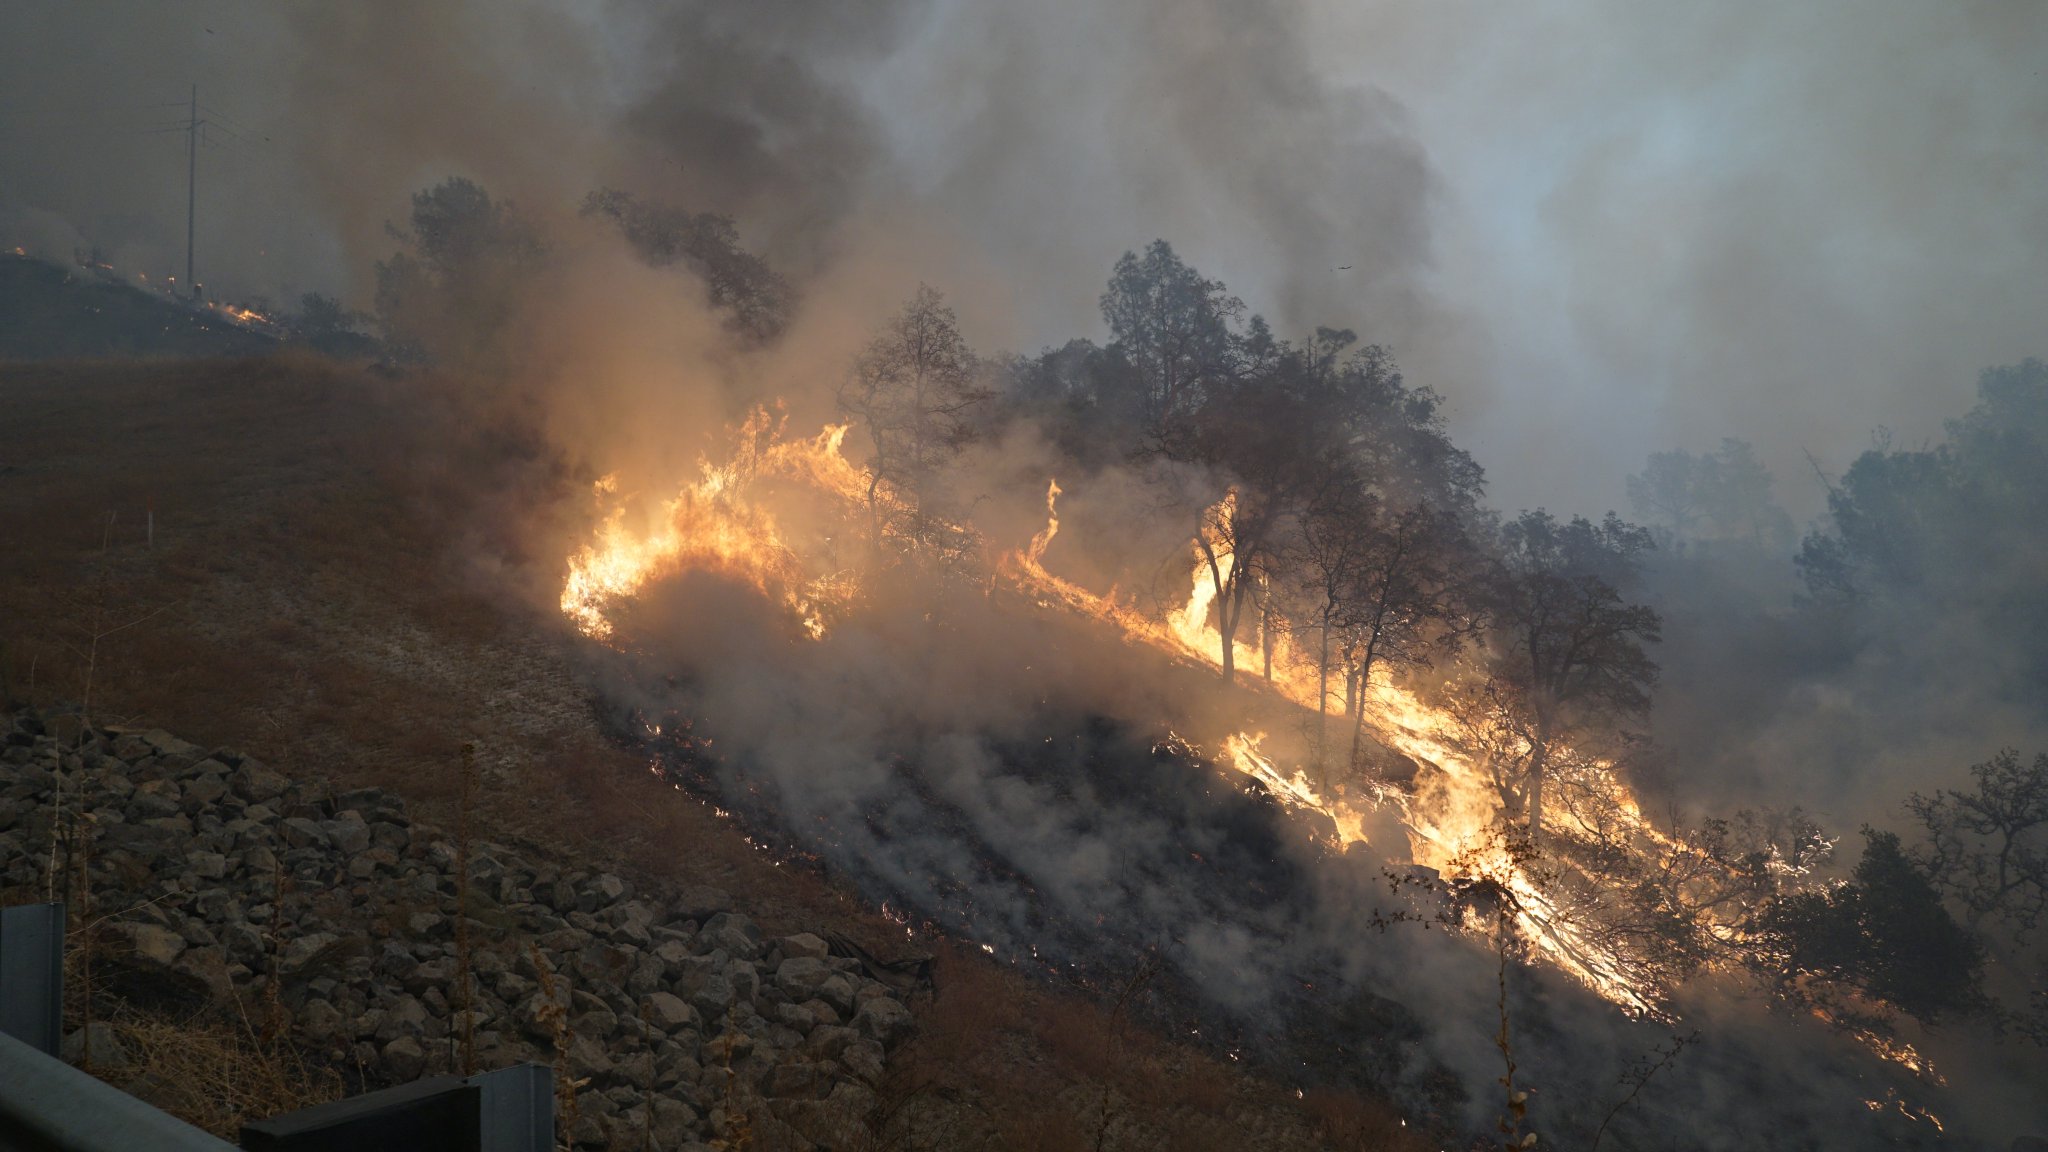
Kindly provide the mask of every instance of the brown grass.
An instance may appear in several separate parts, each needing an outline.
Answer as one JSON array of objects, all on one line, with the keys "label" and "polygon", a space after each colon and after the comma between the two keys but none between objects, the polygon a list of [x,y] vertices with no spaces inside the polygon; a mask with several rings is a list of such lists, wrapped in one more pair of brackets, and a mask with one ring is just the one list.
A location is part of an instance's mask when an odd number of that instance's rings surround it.
[{"label": "brown grass", "polygon": [[935,997],[920,1014],[921,1033],[893,1057],[877,1112],[883,1148],[904,1150],[967,1147],[1083,1152],[1142,1146],[1201,1152],[1246,1149],[1422,1150],[1432,1146],[1400,1125],[1399,1115],[1377,1100],[1331,1092],[1315,1094],[1306,1105],[1283,1086],[1232,1066],[1214,1054],[1167,1040],[1127,1022],[1092,999],[1020,981],[1016,974],[970,951],[948,948],[939,953]]}]

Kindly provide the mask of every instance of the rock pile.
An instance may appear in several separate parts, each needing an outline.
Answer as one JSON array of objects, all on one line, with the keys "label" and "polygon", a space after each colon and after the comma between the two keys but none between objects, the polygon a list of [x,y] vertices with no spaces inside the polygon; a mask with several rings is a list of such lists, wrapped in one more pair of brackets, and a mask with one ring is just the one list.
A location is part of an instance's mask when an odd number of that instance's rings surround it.
[{"label": "rock pile", "polygon": [[[639,1146],[650,1129],[655,1148],[692,1148],[744,1134],[754,1148],[839,1148],[860,1142],[887,1051],[915,1029],[898,979],[808,932],[770,939],[718,889],[642,893],[624,878],[551,863],[543,852],[481,842],[470,845],[467,894],[460,909],[453,838],[410,820],[399,798],[375,789],[315,796],[247,755],[195,746],[162,731],[92,731],[73,717],[22,713],[0,720],[0,886],[20,897],[43,889],[56,833],[60,874],[88,875],[105,988],[148,1007],[189,1011],[236,1002],[268,1005],[287,1016],[305,1054],[377,1085],[453,1069],[466,1030],[481,1070],[537,1059],[579,1083],[571,1138],[576,1147]],[[457,917],[467,912],[473,1009],[465,1018],[458,962]],[[118,1052],[117,1035],[94,1035],[95,1053]]]}]

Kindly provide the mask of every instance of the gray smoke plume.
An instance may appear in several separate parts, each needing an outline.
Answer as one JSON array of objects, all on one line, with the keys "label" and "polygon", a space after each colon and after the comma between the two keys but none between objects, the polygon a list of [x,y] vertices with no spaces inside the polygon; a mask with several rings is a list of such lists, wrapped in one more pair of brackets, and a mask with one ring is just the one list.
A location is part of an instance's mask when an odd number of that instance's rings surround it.
[{"label": "gray smoke plume", "polygon": [[[882,0],[819,11],[788,3],[373,3],[305,7],[22,1],[0,16],[0,202],[10,246],[96,244],[152,277],[182,266],[183,137],[131,134],[176,118],[192,81],[222,128],[201,155],[200,276],[223,294],[283,297],[314,287],[366,302],[369,268],[410,191],[454,171],[532,207],[563,205],[599,185],[738,216],[750,240],[799,275],[835,269],[887,300],[921,278],[952,290],[978,344],[1025,349],[1093,329],[1092,296],[1114,254],[1162,235],[1293,333],[1337,323],[1387,344],[1450,399],[1454,429],[1521,502],[1602,510],[1647,450],[1750,437],[1781,477],[1803,476],[1803,447],[1838,465],[1881,423],[1916,441],[1965,404],[1976,368],[2032,354],[2048,278],[2032,253],[2048,235],[2048,15],[2030,3],[1590,4],[1568,9],[1441,4],[963,2]],[[1814,486],[1786,484],[1802,516],[1819,507]]]}]

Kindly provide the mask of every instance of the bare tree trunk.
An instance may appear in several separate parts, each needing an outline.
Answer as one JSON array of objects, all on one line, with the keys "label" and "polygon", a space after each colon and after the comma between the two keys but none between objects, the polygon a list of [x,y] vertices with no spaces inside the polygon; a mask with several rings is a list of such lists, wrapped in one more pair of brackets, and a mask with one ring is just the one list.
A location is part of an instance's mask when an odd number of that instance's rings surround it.
[{"label": "bare tree trunk", "polygon": [[1530,844],[1533,848],[1540,842],[1542,819],[1542,796],[1547,770],[1547,738],[1540,737],[1535,741],[1528,772],[1528,782],[1526,793],[1527,824]]},{"label": "bare tree trunk", "polygon": [[1273,627],[1273,617],[1270,594],[1260,597],[1260,612],[1261,646],[1263,662],[1262,676],[1265,681],[1270,685],[1273,678],[1273,657],[1275,645],[1275,637]]},{"label": "bare tree trunk", "polygon": [[[1220,661],[1222,678],[1226,685],[1234,681],[1234,665],[1233,636],[1236,621],[1230,618],[1228,608],[1230,596],[1213,546],[1198,533],[1197,542],[1208,567],[1215,592],[1215,608],[1220,644]],[[1230,586],[1235,587],[1238,575],[1234,565]]]},{"label": "bare tree trunk", "polygon": [[870,479],[866,495],[870,518],[870,565],[878,568],[882,549],[882,530],[879,506],[879,488],[881,481],[881,473],[879,463],[871,465]]},{"label": "bare tree trunk", "polygon": [[1241,577],[1234,572],[1225,589],[1218,597],[1218,629],[1220,640],[1222,678],[1226,684],[1234,682],[1235,661],[1234,656],[1234,636],[1241,618],[1242,600],[1238,590],[1242,588]]},{"label": "bare tree trunk", "polygon": [[1380,638],[1377,619],[1368,635],[1364,654],[1358,664],[1356,672],[1357,684],[1357,706],[1354,713],[1351,759],[1353,764],[1357,763],[1362,747],[1363,715],[1369,684],[1370,671],[1377,657],[1377,650]]},{"label": "bare tree trunk", "polygon": [[1319,775],[1327,788],[1326,752],[1328,741],[1328,714],[1327,703],[1330,660],[1329,633],[1329,617],[1326,609],[1320,624],[1318,663],[1318,714],[1315,761]]},{"label": "bare tree trunk", "polygon": [[1356,674],[1355,681],[1358,687],[1352,714],[1352,735],[1350,749],[1350,762],[1354,767],[1358,763],[1362,748],[1365,675],[1362,669]]}]

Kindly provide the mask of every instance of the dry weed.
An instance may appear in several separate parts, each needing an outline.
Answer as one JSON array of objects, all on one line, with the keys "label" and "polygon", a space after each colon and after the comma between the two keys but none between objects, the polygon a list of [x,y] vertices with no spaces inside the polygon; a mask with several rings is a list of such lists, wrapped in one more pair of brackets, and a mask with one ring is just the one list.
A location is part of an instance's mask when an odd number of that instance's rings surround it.
[{"label": "dry weed", "polygon": [[342,1098],[346,1094],[342,1078],[332,1070],[309,1067],[288,1042],[263,1043],[246,1027],[215,1021],[193,1020],[181,1021],[146,1015],[130,1015],[115,1021],[115,1033],[132,1058],[128,1066],[108,1074],[117,1084],[156,1107],[223,1138],[233,1139],[244,1123]]}]

